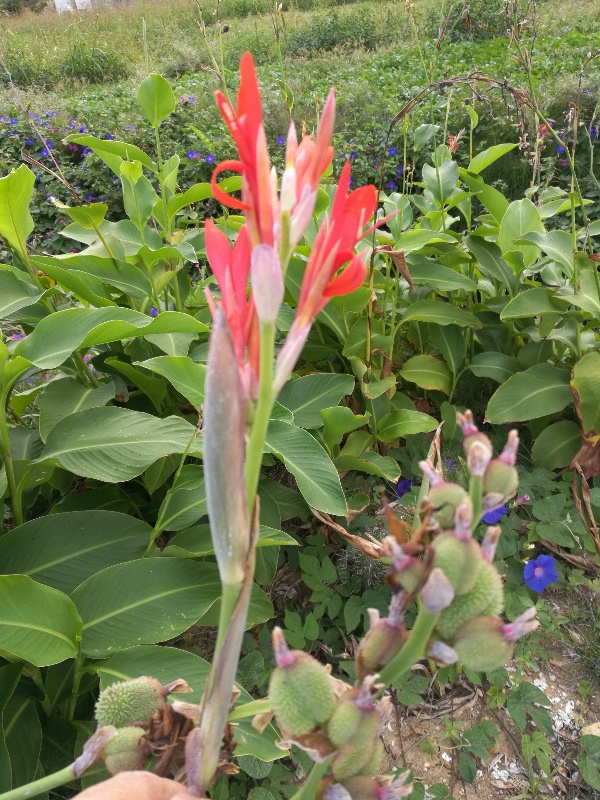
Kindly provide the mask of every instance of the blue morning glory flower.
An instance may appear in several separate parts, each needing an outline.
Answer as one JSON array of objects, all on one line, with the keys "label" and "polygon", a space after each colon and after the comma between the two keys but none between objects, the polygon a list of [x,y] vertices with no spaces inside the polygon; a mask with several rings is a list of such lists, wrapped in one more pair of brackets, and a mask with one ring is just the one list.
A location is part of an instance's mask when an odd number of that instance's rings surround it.
[{"label": "blue morning glory flower", "polygon": [[396,188],[394,181],[388,181],[386,184],[386,188],[392,190]]},{"label": "blue morning glory flower", "polygon": [[399,498],[410,492],[413,487],[421,485],[419,482],[412,481],[409,479],[403,479],[398,481],[395,491],[396,494]]},{"label": "blue morning glory flower", "polygon": [[394,157],[397,153],[397,148],[394,146],[392,146],[388,148],[388,154],[390,157]]},{"label": "blue morning glory flower", "polygon": [[526,563],[524,569],[524,579],[527,586],[534,591],[541,592],[549,585],[558,581],[558,575],[556,569],[555,560],[552,556],[540,555],[537,558]]},{"label": "blue morning glory flower", "polygon": [[403,174],[404,169],[403,165],[397,165],[396,172],[397,175],[399,176]]},{"label": "blue morning glory flower", "polygon": [[40,154],[41,157],[45,157],[49,155],[49,153],[48,149],[44,148],[43,148]]},{"label": "blue morning glory flower", "polygon": [[565,151],[565,147],[561,145],[557,145],[556,150],[558,154],[563,154],[567,151]]},{"label": "blue morning glory flower", "polygon": [[90,203],[94,201],[94,197],[92,193],[88,193],[85,198],[86,200],[86,201]]},{"label": "blue morning glory flower", "polygon": [[486,523],[490,525],[496,524],[502,517],[506,515],[507,509],[505,505],[501,505],[500,507],[491,511],[484,513],[481,518],[481,521]]},{"label": "blue morning glory flower", "polygon": [[281,146],[284,146],[286,143],[285,137],[282,135],[281,135],[276,138],[276,143]]},{"label": "blue morning glory flower", "polygon": [[33,145],[34,140],[32,137],[28,137],[26,140],[26,144],[29,146]]},{"label": "blue morning glory flower", "polygon": [[209,153],[205,157],[205,162],[210,163],[214,163],[215,161],[215,157],[214,155]]},{"label": "blue morning glory flower", "polygon": [[350,156],[349,156],[351,160],[355,160],[358,158],[358,154],[357,151],[354,150],[350,152]]},{"label": "blue morning glory flower", "polygon": [[149,312],[150,316],[154,318],[155,317],[157,317],[159,313],[158,310],[154,307],[152,307]]},{"label": "blue morning glory flower", "polygon": [[115,136],[111,133],[107,133],[105,137],[106,140],[115,140]]},{"label": "blue morning glory flower", "polygon": [[11,118],[13,117],[9,118],[9,123],[12,125],[18,124],[18,120],[15,118]]}]

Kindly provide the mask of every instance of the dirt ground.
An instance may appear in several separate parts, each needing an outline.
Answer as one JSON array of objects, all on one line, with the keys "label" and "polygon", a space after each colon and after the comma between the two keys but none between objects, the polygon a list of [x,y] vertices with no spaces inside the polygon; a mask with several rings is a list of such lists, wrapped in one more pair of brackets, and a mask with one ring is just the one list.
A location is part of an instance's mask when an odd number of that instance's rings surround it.
[{"label": "dirt ground", "polygon": [[[445,783],[456,800],[503,800],[511,798],[553,797],[562,800],[600,800],[600,794],[585,784],[577,769],[578,736],[582,727],[600,722],[600,694],[584,698],[577,691],[580,681],[590,679],[583,669],[579,657],[569,647],[556,644],[548,648],[549,659],[538,673],[523,671],[521,679],[533,683],[545,693],[553,705],[549,710],[555,733],[553,767],[557,770],[553,778],[539,781],[538,794],[532,794],[520,751],[520,735],[505,708],[487,710],[484,692],[466,681],[450,688],[443,696],[410,708],[397,705],[383,737],[387,758],[386,769],[409,767],[426,788],[437,783]],[[459,752],[452,751],[450,740],[443,738],[445,718],[465,729],[486,719],[490,720],[501,734],[491,750],[490,758],[480,764],[474,783],[468,785],[461,779],[457,767]],[[420,745],[426,741],[434,745],[435,753],[423,752]],[[514,674],[515,664],[507,666],[509,673]]]}]

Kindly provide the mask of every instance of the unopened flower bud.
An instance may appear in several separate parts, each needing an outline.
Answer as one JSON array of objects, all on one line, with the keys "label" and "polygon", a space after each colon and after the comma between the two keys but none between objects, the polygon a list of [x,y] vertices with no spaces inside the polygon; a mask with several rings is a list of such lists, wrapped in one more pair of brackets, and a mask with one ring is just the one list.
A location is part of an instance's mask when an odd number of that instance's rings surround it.
[{"label": "unopened flower bud", "polygon": [[436,632],[443,640],[451,640],[456,633],[468,620],[481,615],[498,615],[503,609],[504,604],[503,585],[499,574],[494,566],[486,562],[482,561],[474,584],[468,593],[459,595],[450,606],[442,612],[436,626]]},{"label": "unopened flower bud", "polygon": [[149,754],[143,739],[145,731],[138,727],[128,726],[117,730],[116,735],[109,740],[104,749],[104,760],[106,768],[111,775],[126,771],[132,771],[141,769]]},{"label": "unopened flower bud", "polygon": [[428,657],[432,658],[439,666],[447,666],[458,662],[459,658],[458,653],[453,648],[441,641],[435,641],[430,644],[428,652]]},{"label": "unopened flower bud", "polygon": [[272,673],[269,688],[269,697],[272,709],[283,732],[294,737],[305,735],[327,722],[335,707],[335,697],[330,677],[325,667],[309,655],[299,650],[289,650],[280,628],[276,627],[272,633],[273,646],[277,667]]},{"label": "unopened flower bud", "polygon": [[489,563],[493,562],[497,544],[501,534],[501,526],[489,526],[481,543],[481,554],[484,560]]},{"label": "unopened flower bud", "polygon": [[452,584],[448,578],[441,569],[435,567],[432,571],[420,595],[423,604],[431,613],[439,613],[445,609],[451,604],[455,594]]},{"label": "unopened flower bud", "polygon": [[165,693],[159,681],[151,677],[144,676],[128,681],[115,683],[107,687],[100,694],[95,709],[95,716],[99,726],[107,726],[112,725],[118,728],[122,728],[136,723],[148,723],[154,715],[164,704]]},{"label": "unopened flower bud", "polygon": [[445,482],[427,463],[423,461],[419,464],[430,484],[430,488],[425,501],[432,509],[435,522],[443,529],[453,528],[456,510],[460,503],[467,495],[465,490],[457,484]]},{"label": "unopened flower bud", "polygon": [[[363,680],[367,675],[381,671],[400,650],[407,638],[407,631],[403,621],[403,597],[399,594],[394,594],[390,606],[390,612],[388,618],[380,619],[379,614],[371,616],[371,627],[360,643],[356,656],[356,671],[358,680]],[[375,609],[369,609],[370,613]]]},{"label": "unopened flower bud", "polygon": [[463,448],[465,455],[468,459],[471,446],[477,441],[487,447],[492,454],[492,448],[491,441],[487,435],[479,431],[478,427],[474,424],[472,412],[467,410],[462,414],[457,412],[457,421],[463,433]]},{"label": "unopened flower bud", "polygon": [[466,496],[459,504],[456,510],[454,522],[454,537],[460,540],[469,540],[471,537],[471,531],[473,519],[473,505],[470,497]]},{"label": "unopened flower bud", "polygon": [[374,775],[379,769],[383,755],[383,746],[378,736],[370,740],[366,736],[362,736],[358,742],[351,741],[344,744],[339,748],[331,764],[332,773],[336,781],[344,781],[358,775]]},{"label": "unopened flower bud", "polygon": [[442,533],[436,537],[432,544],[435,554],[434,565],[442,570],[452,585],[456,594],[459,595],[467,593],[474,585],[482,562],[480,548],[477,542],[473,538],[459,539],[450,533]]},{"label": "unopened flower bud", "polygon": [[377,770],[382,756],[379,739],[380,726],[382,721],[380,711],[373,701],[373,677],[370,676],[363,681],[362,685],[347,692],[340,697],[327,725],[328,738],[338,751],[332,763],[332,772],[337,781],[360,774],[374,774]]},{"label": "unopened flower bud", "polygon": [[[499,458],[491,461],[488,467],[483,480],[483,506],[487,512],[502,505],[516,494],[519,480],[517,471],[515,467],[507,464]],[[500,498],[500,503],[496,501]]]},{"label": "unopened flower bud", "polygon": [[491,671],[504,665],[512,655],[515,640],[520,636],[531,631],[537,627],[537,622],[532,620],[532,611],[528,610],[509,625],[505,625],[499,618],[491,616],[483,616],[472,619],[460,628],[454,641],[454,646],[460,657],[461,662],[467,667],[476,671]]},{"label": "unopened flower bud", "polygon": [[251,265],[252,295],[260,323],[271,323],[275,321],[283,299],[284,292],[283,277],[278,255],[274,248],[266,244],[259,244],[252,250]]},{"label": "unopened flower bud", "polygon": [[467,455],[467,466],[470,473],[473,477],[483,477],[492,458],[493,452],[491,445],[476,439],[470,446]]},{"label": "unopened flower bud", "polygon": [[399,584],[408,592],[412,592],[420,583],[424,576],[426,568],[424,563],[419,559],[405,554],[398,542],[392,537],[387,537],[385,541],[392,553],[390,568],[390,575],[393,585]]},{"label": "unopened flower bud", "polygon": [[519,444],[519,438],[517,430],[515,428],[509,432],[506,444],[498,459],[507,465],[512,466],[516,465],[516,460]]}]

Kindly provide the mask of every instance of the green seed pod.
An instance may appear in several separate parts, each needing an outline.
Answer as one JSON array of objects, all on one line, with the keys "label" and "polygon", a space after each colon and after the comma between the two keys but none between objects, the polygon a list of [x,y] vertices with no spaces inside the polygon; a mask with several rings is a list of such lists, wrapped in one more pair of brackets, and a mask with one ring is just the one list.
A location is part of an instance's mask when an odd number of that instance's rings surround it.
[{"label": "green seed pod", "polygon": [[363,746],[369,742],[376,739],[378,735],[380,720],[379,712],[369,697],[365,697],[364,689],[352,689],[340,697],[327,725],[327,735],[334,746],[339,747],[347,743]]},{"label": "green seed pod", "polygon": [[467,493],[464,488],[457,484],[444,482],[430,488],[426,500],[433,510],[433,517],[442,529],[449,529],[454,527],[454,522],[456,510],[458,506],[467,495]]},{"label": "green seed pod", "polygon": [[494,510],[487,507],[490,504],[485,502],[486,496],[491,497],[498,495],[502,497],[502,501],[496,505],[499,506],[514,496],[517,492],[519,479],[516,468],[499,459],[494,459],[488,466],[483,481],[483,487],[484,507],[488,510]]},{"label": "green seed pod", "polygon": [[95,708],[95,715],[99,726],[113,725],[119,728],[138,722],[148,722],[157,711],[164,705],[164,694],[162,685],[155,679],[150,677],[140,677],[130,681],[116,683],[108,687],[101,692]]},{"label": "green seed pod", "polygon": [[441,533],[433,542],[433,548],[435,552],[434,566],[440,568],[450,581],[457,595],[468,593],[475,583],[483,561],[478,543],[472,539],[459,539],[449,533]]},{"label": "green seed pod", "polygon": [[482,561],[474,584],[468,593],[456,597],[450,607],[441,612],[436,627],[436,635],[445,640],[451,640],[457,631],[469,620],[485,613],[498,614],[503,610],[504,603],[503,584],[497,569],[486,561]]},{"label": "green seed pod", "polygon": [[379,800],[379,791],[380,787],[376,780],[369,775],[358,775],[343,782],[343,785],[353,800]]},{"label": "green seed pod", "polygon": [[294,737],[304,735],[325,724],[330,717],[335,707],[335,697],[330,676],[324,666],[309,655],[301,651],[288,649],[280,629],[276,628],[273,633],[273,643],[276,656],[277,667],[272,674],[269,687],[269,697],[272,709],[283,732]]},{"label": "green seed pod", "polygon": [[455,638],[453,645],[459,655],[461,662],[467,667],[476,671],[491,671],[504,665],[512,655],[514,645],[512,641],[508,640],[503,633],[505,627],[501,619],[489,616],[483,616],[472,619],[460,628]]},{"label": "green seed pod", "polygon": [[[377,767],[381,760],[381,752],[378,747],[379,739],[355,743],[348,742],[340,747],[331,764],[332,773],[335,779],[341,782],[357,775],[362,775],[366,774],[367,767],[372,768],[373,763],[377,759]],[[377,768],[371,770],[373,775]],[[376,754],[380,757],[376,759]]]},{"label": "green seed pod", "polygon": [[[356,657],[356,671],[358,680],[362,681],[366,676],[380,671],[399,651],[406,640],[408,634],[403,621],[404,615],[403,603],[405,599],[399,594],[395,594],[392,599],[388,618],[381,619],[378,612],[374,609],[368,609],[371,625],[370,629],[360,643]],[[423,562],[417,561],[421,566]]]},{"label": "green seed pod", "polygon": [[114,737],[109,741],[104,749],[104,759],[106,768],[112,776],[120,772],[142,769],[147,757],[147,751],[142,738],[146,732],[139,727],[128,726],[119,729]]}]

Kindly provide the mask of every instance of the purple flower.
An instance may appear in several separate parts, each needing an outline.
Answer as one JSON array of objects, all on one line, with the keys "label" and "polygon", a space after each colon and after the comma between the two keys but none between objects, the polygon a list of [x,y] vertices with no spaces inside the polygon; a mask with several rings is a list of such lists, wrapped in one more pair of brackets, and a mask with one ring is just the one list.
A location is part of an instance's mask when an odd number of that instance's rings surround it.
[{"label": "purple flower", "polygon": [[412,481],[409,479],[403,479],[398,481],[395,491],[396,494],[399,498],[410,492],[413,487],[421,485],[419,482]]},{"label": "purple flower", "polygon": [[85,125],[81,125],[78,130],[79,133],[85,133],[86,129]]},{"label": "purple flower", "polygon": [[195,97],[193,96],[188,96],[187,99],[189,103],[195,103]]},{"label": "purple flower", "polygon": [[93,359],[95,354],[89,353],[83,357],[84,362],[87,363]]},{"label": "purple flower", "polygon": [[399,176],[403,174],[404,170],[404,169],[403,165],[397,165],[396,172],[397,175]]},{"label": "purple flower", "polygon": [[193,150],[189,150],[187,153],[186,157],[188,160],[197,159],[199,158],[200,154],[198,151]]},{"label": "purple flower", "polygon": [[507,509],[505,505],[501,505],[500,507],[491,511],[484,513],[481,518],[481,521],[487,524],[492,525],[496,524],[501,518],[507,514]]},{"label": "purple flower", "polygon": [[106,140],[115,140],[115,136],[111,133],[107,133],[105,137]]},{"label": "purple flower", "polygon": [[91,149],[85,146],[82,149],[82,155],[85,156],[89,155],[92,152]]},{"label": "purple flower", "polygon": [[277,137],[276,142],[278,145],[283,146],[286,144],[286,140],[284,136],[282,135],[281,135]]},{"label": "purple flower", "polygon": [[590,131],[589,131],[591,139],[596,139],[598,135],[598,130],[594,127],[590,127]]},{"label": "purple flower", "polygon": [[69,150],[74,152],[78,150],[78,146],[76,144],[72,144],[72,143],[68,145],[68,148]]},{"label": "purple flower", "polygon": [[565,151],[565,147],[561,145],[557,145],[556,150],[558,154],[563,154],[567,151]]},{"label": "purple flower", "polygon": [[48,140],[46,142],[47,149],[50,150],[50,149],[54,149],[54,145],[52,141]]},{"label": "purple flower", "polygon": [[386,184],[386,188],[392,190],[396,188],[395,183],[394,181],[388,181]]},{"label": "purple flower", "polygon": [[210,153],[205,156],[205,161],[208,163],[214,163],[215,161],[215,156],[212,154]]},{"label": "purple flower", "polygon": [[11,118],[13,117],[9,118],[9,123],[12,125],[18,124],[18,120],[15,118]]},{"label": "purple flower", "polygon": [[34,140],[32,137],[28,137],[26,140],[26,144],[29,146],[33,145]]},{"label": "purple flower", "polygon": [[393,156],[397,155],[397,148],[394,146],[392,146],[388,148],[388,155],[391,157],[395,157]]},{"label": "purple flower", "polygon": [[25,334],[23,333],[18,333],[16,334],[12,334],[11,336],[11,340],[14,341],[16,341],[25,338]]},{"label": "purple flower", "polygon": [[151,317],[157,317],[159,313],[157,309],[154,307],[152,307],[149,313]]},{"label": "purple flower", "polygon": [[524,569],[524,579],[527,586],[534,591],[541,592],[549,585],[558,581],[558,576],[555,564],[555,560],[552,556],[540,555],[537,558],[526,563]]},{"label": "purple flower", "polygon": [[43,148],[40,154],[41,157],[45,157],[49,155],[49,153],[48,149],[44,148]]},{"label": "purple flower", "polygon": [[90,203],[94,201],[94,197],[92,193],[88,193],[85,198],[86,200],[86,201]]},{"label": "purple flower", "polygon": [[358,154],[357,151],[354,150],[350,152],[350,156],[348,157],[352,160],[356,160],[358,158]]}]

